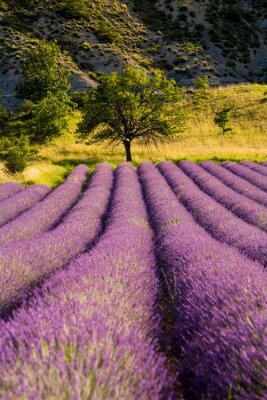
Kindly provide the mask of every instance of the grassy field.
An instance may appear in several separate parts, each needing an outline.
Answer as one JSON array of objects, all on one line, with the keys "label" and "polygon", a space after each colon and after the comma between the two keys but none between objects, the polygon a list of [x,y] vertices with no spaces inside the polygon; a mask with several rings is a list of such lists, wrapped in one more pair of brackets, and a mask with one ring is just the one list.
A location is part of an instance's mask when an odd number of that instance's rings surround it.
[{"label": "grassy field", "polygon": [[[185,107],[188,112],[188,121],[186,129],[176,140],[168,144],[164,144],[157,147],[143,148],[138,145],[133,145],[133,151],[134,165],[146,160],[157,162],[167,159],[176,162],[183,159],[189,159],[198,162],[208,159],[219,161],[228,159],[237,161],[248,159],[259,162],[267,160],[267,102],[263,103],[260,102],[267,90],[267,85],[235,85],[237,86],[222,87],[211,90],[211,97],[207,105],[201,110],[194,110],[187,101]],[[53,187],[57,186],[74,166],[80,163],[87,163],[92,171],[99,162],[108,162],[115,166],[124,160],[124,152],[122,147],[113,148],[102,145],[94,145],[88,146],[82,143],[76,143],[75,128],[81,116],[77,112],[69,121],[69,132],[65,132],[60,138],[56,139],[48,145],[40,146],[38,156],[33,158],[23,174],[8,175],[5,171],[1,163],[0,178],[1,183],[11,180],[17,180],[27,184],[36,183],[44,183]],[[226,104],[234,102],[236,106],[230,125],[233,129],[233,133],[222,135],[219,128],[213,123],[214,113]]]}]

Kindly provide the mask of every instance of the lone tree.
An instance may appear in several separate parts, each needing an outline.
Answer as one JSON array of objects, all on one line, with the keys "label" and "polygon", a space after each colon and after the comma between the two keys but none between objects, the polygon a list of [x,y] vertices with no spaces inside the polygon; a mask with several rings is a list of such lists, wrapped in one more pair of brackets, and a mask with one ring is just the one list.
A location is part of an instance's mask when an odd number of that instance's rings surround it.
[{"label": "lone tree", "polygon": [[114,72],[110,75],[103,74],[99,84],[88,95],[84,110],[83,119],[79,125],[79,135],[81,139],[91,138],[90,143],[94,143],[104,141],[117,145],[121,143],[124,145],[127,161],[132,161],[131,148],[131,144],[133,140],[137,140],[141,143],[147,145],[151,143],[155,144],[160,141],[165,141],[172,137],[177,133],[181,131],[184,125],[183,118],[180,113],[174,110],[173,104],[181,100],[183,93],[183,89],[179,88],[174,80],[168,80],[162,72],[156,71],[150,78],[144,69],[134,69],[129,67],[121,74]]},{"label": "lone tree", "polygon": [[227,123],[229,122],[231,118],[231,114],[235,107],[235,105],[234,104],[230,104],[232,105],[225,106],[222,110],[217,112],[214,119],[215,124],[217,124],[223,130],[223,134],[227,133],[228,132],[232,132],[233,130],[232,128],[228,127],[226,127]]}]

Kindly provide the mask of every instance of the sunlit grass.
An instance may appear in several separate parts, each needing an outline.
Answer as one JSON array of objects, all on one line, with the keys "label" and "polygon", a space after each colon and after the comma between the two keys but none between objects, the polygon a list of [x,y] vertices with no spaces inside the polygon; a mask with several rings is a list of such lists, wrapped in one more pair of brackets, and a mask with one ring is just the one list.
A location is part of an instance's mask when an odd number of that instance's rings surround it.
[{"label": "sunlit grass", "polygon": [[[193,110],[186,104],[189,115],[186,129],[177,140],[154,147],[146,148],[133,143],[132,151],[135,165],[143,161],[159,162],[165,159],[176,161],[187,159],[198,162],[208,159],[219,161],[227,159],[238,161],[248,159],[260,162],[267,160],[267,103],[259,103],[267,89],[267,85],[248,85],[247,84],[216,88],[211,90],[211,98],[208,104],[201,110]],[[76,165],[82,163],[88,164],[92,172],[96,165],[102,162],[109,162],[114,167],[125,160],[124,150],[122,146],[114,148],[105,145],[95,144],[89,146],[83,143],[78,143],[75,134],[76,126],[81,116],[76,112],[69,120],[69,131],[49,144],[40,146],[38,157],[33,158],[23,174],[18,174],[11,176],[0,169],[0,183],[14,179],[26,183],[43,183],[53,187],[61,183],[70,170]],[[226,104],[234,102],[236,106],[230,126],[234,129],[232,134],[222,135],[220,129],[213,123],[214,113]]]}]

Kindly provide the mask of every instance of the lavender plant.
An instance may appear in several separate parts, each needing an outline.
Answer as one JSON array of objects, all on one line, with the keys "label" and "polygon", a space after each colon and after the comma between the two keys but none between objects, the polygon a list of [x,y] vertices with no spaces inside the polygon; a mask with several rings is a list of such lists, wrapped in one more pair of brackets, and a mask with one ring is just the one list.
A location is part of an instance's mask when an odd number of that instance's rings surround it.
[{"label": "lavender plant", "polygon": [[159,164],[159,169],[166,179],[178,198],[187,208],[198,223],[204,228],[214,237],[221,242],[227,243],[254,260],[258,261],[264,265],[267,265],[267,238],[266,233],[255,227],[241,220],[206,194],[200,190],[184,172],[173,164],[169,162],[164,162]]},{"label": "lavender plant", "polygon": [[0,256],[0,291],[1,295],[0,308],[0,312],[5,313],[15,304],[31,293],[34,286],[38,283],[42,281],[53,272],[67,264],[76,256],[92,244],[100,232],[103,217],[106,211],[111,192],[113,181],[113,172],[111,167],[107,164],[100,164],[96,169],[82,198],[66,216],[62,222],[53,230],[36,236],[30,240],[25,240],[18,243],[7,246],[2,249]]},{"label": "lavender plant", "polygon": [[153,333],[158,325],[155,303],[158,290],[158,281],[155,271],[155,262],[153,254],[152,233],[150,229],[140,187],[136,173],[131,166],[123,164],[117,168],[115,175],[115,183],[109,215],[104,233],[94,248],[71,263],[69,267],[53,275],[41,290],[36,291],[30,302],[23,305],[13,318],[6,322],[0,323],[0,372],[1,378],[0,395],[7,400],[21,397],[29,399],[89,399],[93,400],[112,399],[173,399],[174,395],[171,388],[173,379],[168,377],[164,357],[157,353],[157,343],[153,338]]},{"label": "lavender plant", "polygon": [[8,198],[16,193],[17,193],[23,190],[25,188],[20,183],[16,182],[6,182],[8,183],[1,184],[0,187],[0,201],[6,200]]},{"label": "lavender plant", "polygon": [[51,190],[50,188],[44,185],[33,185],[25,189],[16,193],[12,197],[0,202],[0,226],[3,225],[23,212],[29,209],[35,204],[44,198]]},{"label": "lavender plant", "polygon": [[249,168],[256,172],[261,173],[263,175],[267,176],[267,172],[265,166],[263,166],[257,163],[249,161],[244,161],[239,164],[244,165]]},{"label": "lavender plant", "polygon": [[267,190],[267,185],[266,178],[262,175],[252,170],[244,165],[238,164],[233,162],[225,161],[221,163],[221,165],[237,175],[245,179],[262,190],[266,192]]},{"label": "lavender plant", "polygon": [[213,199],[222,205],[228,210],[245,221],[267,231],[267,208],[248,198],[239,194],[224,184],[197,165],[190,161],[184,161],[180,164],[182,170],[193,180],[196,185]]},{"label": "lavender plant", "polygon": [[241,194],[246,196],[251,199],[256,201],[262,205],[267,206],[267,193],[266,193],[249,182],[242,178],[229,171],[221,166],[211,161],[205,161],[200,164],[202,168],[206,170],[214,176],[222,181],[226,185]]},{"label": "lavender plant", "polygon": [[36,235],[48,230],[64,215],[75,202],[80,194],[88,172],[88,167],[84,165],[80,165],[74,169],[65,182],[56,189],[43,200],[27,211],[22,214],[11,222],[0,228],[0,245],[12,244],[24,239],[30,239]]},{"label": "lavender plant", "polygon": [[[267,325],[266,315],[266,276],[261,265],[248,259],[233,248],[215,240],[195,222],[192,216],[184,207],[153,164],[145,163],[139,166],[139,174],[152,224],[155,232],[155,243],[160,265],[163,270],[169,292],[170,312],[175,314],[173,318],[173,350],[177,358],[178,380],[183,383],[184,393],[187,398],[194,399],[206,398],[211,400],[218,399],[259,400],[267,397],[266,329]],[[166,175],[174,175],[172,163],[161,163],[160,169]]]}]

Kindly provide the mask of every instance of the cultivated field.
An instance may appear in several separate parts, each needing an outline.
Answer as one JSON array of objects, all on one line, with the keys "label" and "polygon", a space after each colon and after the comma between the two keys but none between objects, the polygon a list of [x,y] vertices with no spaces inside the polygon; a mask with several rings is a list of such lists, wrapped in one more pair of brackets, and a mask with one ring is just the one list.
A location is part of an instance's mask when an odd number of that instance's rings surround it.
[{"label": "cultivated field", "polygon": [[108,163],[99,164],[88,179],[88,166],[78,165],[54,191],[42,184],[25,188],[19,183],[11,182],[0,185],[0,398],[7,400],[24,399],[100,400],[233,399],[258,400],[267,398],[266,293],[267,239],[267,165],[250,162],[238,163],[227,161],[217,164],[209,160],[198,165],[190,161],[183,161],[177,166],[165,160],[156,166],[148,162],[140,164],[136,171],[130,164],[122,163],[114,171]]}]

